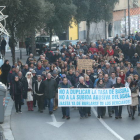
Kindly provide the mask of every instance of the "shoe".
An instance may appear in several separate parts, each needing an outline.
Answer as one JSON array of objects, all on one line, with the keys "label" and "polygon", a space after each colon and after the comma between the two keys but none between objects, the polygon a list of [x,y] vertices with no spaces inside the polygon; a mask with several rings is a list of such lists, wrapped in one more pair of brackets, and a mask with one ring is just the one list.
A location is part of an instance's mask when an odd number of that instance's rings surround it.
[{"label": "shoe", "polygon": [[121,115],[120,117],[119,115],[119,119],[122,119]]},{"label": "shoe", "polygon": [[34,107],[37,107],[35,104]]},{"label": "shoe", "polygon": [[118,117],[114,117],[117,119],[118,119]]},{"label": "shoe", "polygon": [[132,117],[132,121],[133,120],[136,118]]},{"label": "shoe", "polygon": [[91,115],[92,114],[88,114],[89,118]]},{"label": "shoe", "polygon": [[85,117],[80,116],[80,119],[83,119]]},{"label": "shoe", "polygon": [[43,113],[42,109],[41,111],[40,109],[40,113]]},{"label": "shoe", "polygon": [[67,120],[71,119],[69,118],[71,117],[66,117]]},{"label": "shoe", "polygon": [[55,107],[54,109],[53,107],[53,111],[56,111]]},{"label": "shoe", "polygon": [[85,118],[88,118],[88,115],[85,115]]},{"label": "shoe", "polygon": [[114,114],[114,110],[112,110],[113,115]]},{"label": "shoe", "polygon": [[58,106],[56,106],[55,109],[56,111],[58,108]]},{"label": "shoe", "polygon": [[140,116],[140,113],[137,115]]},{"label": "shoe", "polygon": [[65,119],[67,117],[63,116],[62,119]]},{"label": "shoe", "polygon": [[52,115],[54,113],[51,111],[49,111],[49,114]]},{"label": "shoe", "polygon": [[131,117],[131,114],[129,114],[129,117]]},{"label": "shoe", "polygon": [[97,116],[97,118],[100,118],[100,116]]},{"label": "shoe", "polygon": [[112,118],[112,115],[109,115],[110,118]]},{"label": "shoe", "polygon": [[18,113],[18,111],[15,112]]},{"label": "shoe", "polygon": [[20,110],[17,112],[22,113],[22,111]]},{"label": "shoe", "polygon": [[40,109],[38,109],[38,112],[40,112]]}]

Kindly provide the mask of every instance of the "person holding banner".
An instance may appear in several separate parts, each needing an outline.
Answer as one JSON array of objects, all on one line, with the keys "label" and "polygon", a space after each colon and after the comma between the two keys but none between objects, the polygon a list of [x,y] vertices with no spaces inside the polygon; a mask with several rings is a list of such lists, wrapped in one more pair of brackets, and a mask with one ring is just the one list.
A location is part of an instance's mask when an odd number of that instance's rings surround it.
[{"label": "person holding banner", "polygon": [[[80,120],[81,118],[82,120],[85,116],[87,118],[88,117],[87,113],[88,115],[88,107],[79,107]],[[79,77],[79,83],[75,86],[78,88],[88,88],[88,84],[87,86],[84,81],[84,77],[80,76],[82,77]]]},{"label": "person holding banner", "polygon": [[[132,82],[132,78],[130,76],[126,78],[128,79],[127,80],[125,84],[125,87],[129,87],[131,82]],[[131,116],[131,109],[130,105],[127,105],[127,109],[129,116],[130,118]]]},{"label": "person holding banner", "polygon": [[[122,113],[122,106],[117,106],[113,107],[115,108],[115,117],[116,119],[120,118],[121,120],[122,116],[121,117]],[[116,85],[115,83],[112,88],[114,89],[115,88],[120,88],[125,86],[121,83],[121,78],[119,77],[117,77]]]},{"label": "person holding banner", "polygon": [[[88,75],[86,75],[85,78],[85,82],[88,87],[89,88],[93,88],[93,83]],[[88,107],[88,116],[91,116],[91,107]]]},{"label": "person holding banner", "polygon": [[131,114],[132,120],[136,119],[134,117],[135,113],[135,109],[138,104],[139,104],[138,101],[139,90],[136,82],[132,81],[134,82],[131,82],[129,88],[130,86],[131,91],[132,103],[130,106],[131,106]]},{"label": "person holding banner", "polygon": [[[97,111],[98,115],[97,117],[99,118],[103,118],[104,114],[104,107],[97,107]],[[100,88],[105,88],[105,83],[104,85],[103,79],[99,79],[97,83],[97,86],[95,87]]]},{"label": "person holding banner", "polygon": [[[68,107],[62,107],[62,115],[63,115],[62,119],[65,119],[65,117],[68,121],[70,118],[70,108]],[[67,78],[63,78],[63,82],[58,85],[59,90],[61,88],[71,88],[73,87],[69,84],[68,83],[68,79]]]},{"label": "person holding banner", "polygon": [[[105,88],[112,88],[113,84],[111,80],[109,79],[109,75],[107,74],[104,75],[104,80]],[[112,117],[112,107],[110,106],[108,106],[108,113],[109,117]],[[102,116],[105,116],[106,108],[105,106],[104,111],[104,115]]]}]

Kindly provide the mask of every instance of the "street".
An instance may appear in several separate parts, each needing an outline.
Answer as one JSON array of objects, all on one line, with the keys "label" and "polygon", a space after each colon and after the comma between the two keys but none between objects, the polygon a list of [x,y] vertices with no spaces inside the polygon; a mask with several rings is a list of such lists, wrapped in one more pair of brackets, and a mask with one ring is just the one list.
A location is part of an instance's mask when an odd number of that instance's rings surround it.
[{"label": "street", "polygon": [[[44,113],[39,113],[36,107],[33,112],[31,112],[27,111],[27,106],[25,105],[23,106],[22,107],[22,114],[18,114],[16,113],[14,108],[13,107],[11,118],[11,127],[15,140],[23,140],[28,139],[39,140],[43,140],[47,139],[50,140],[54,140],[58,139],[59,140],[63,139],[68,140],[83,140],[87,139],[89,140],[93,139],[94,140],[98,140],[102,139],[106,140],[110,139],[111,140],[117,140],[120,138],[120,140],[132,140],[132,136],[133,136],[138,133],[139,133],[140,119],[137,115],[137,111],[136,113],[136,117],[134,121],[132,121],[128,116],[128,114],[125,106],[123,109],[122,119],[120,119],[116,120],[114,116],[110,119],[107,114],[103,119],[102,119],[104,123],[102,124],[97,118],[92,111],[92,116],[88,118],[80,119],[80,118],[78,110],[73,110],[75,109],[71,108],[71,118],[70,120],[66,120],[62,119],[62,117],[61,108],[54,112],[57,122],[64,122],[64,124],[58,128],[49,124],[48,123],[48,122],[52,122],[52,117],[49,115],[47,107]],[[113,136],[112,130],[114,130],[118,135]],[[108,126],[110,127],[108,131],[107,125]],[[106,123],[106,125],[103,124]],[[22,132],[22,137],[21,135]],[[118,137],[119,134],[119,138]]]}]

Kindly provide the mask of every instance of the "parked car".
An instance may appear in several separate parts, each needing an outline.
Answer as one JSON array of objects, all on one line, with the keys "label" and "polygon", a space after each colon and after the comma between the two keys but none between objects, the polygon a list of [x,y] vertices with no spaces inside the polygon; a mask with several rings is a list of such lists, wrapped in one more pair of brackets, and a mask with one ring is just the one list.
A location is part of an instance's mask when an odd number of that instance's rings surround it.
[{"label": "parked car", "polygon": [[67,48],[70,44],[71,43],[73,44],[71,45],[76,45],[79,40],[65,40],[61,43],[61,47],[63,47],[64,44]]},{"label": "parked car", "polygon": [[[49,49],[49,46],[50,36],[40,36],[36,37],[36,52],[38,52],[40,54],[46,50],[48,47]],[[52,43],[51,50],[53,50],[53,51],[58,49],[59,45],[59,37],[55,35],[53,35],[52,37],[52,41],[51,39]]]}]

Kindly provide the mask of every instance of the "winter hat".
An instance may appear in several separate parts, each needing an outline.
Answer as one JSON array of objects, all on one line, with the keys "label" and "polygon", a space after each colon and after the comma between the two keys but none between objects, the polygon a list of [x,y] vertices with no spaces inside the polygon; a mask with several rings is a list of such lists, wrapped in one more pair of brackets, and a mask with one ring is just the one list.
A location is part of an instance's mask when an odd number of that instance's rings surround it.
[{"label": "winter hat", "polygon": [[46,70],[50,70],[50,68],[48,67],[46,67]]},{"label": "winter hat", "polygon": [[12,69],[16,67],[14,66],[13,64]]},{"label": "winter hat", "polygon": [[53,70],[53,74],[57,74],[59,73],[55,70]]},{"label": "winter hat", "polygon": [[31,71],[33,74],[37,72],[34,70]]}]

